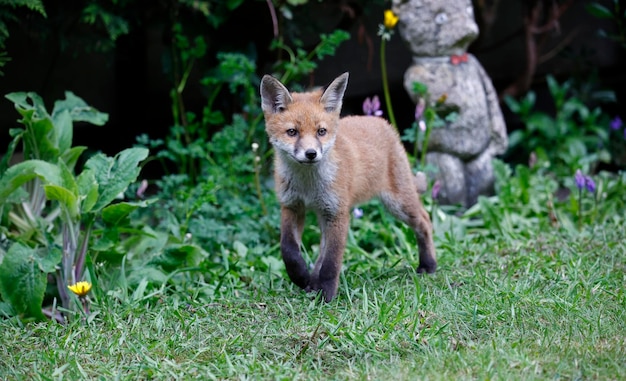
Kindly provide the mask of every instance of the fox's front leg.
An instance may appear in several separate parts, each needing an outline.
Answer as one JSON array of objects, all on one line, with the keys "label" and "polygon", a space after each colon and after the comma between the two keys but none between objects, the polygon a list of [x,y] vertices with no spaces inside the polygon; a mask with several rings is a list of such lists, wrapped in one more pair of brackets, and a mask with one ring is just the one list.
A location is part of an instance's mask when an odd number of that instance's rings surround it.
[{"label": "fox's front leg", "polygon": [[291,207],[282,206],[281,211],[281,241],[280,241],[282,257],[288,274],[293,283],[304,289],[309,285],[310,276],[307,267],[306,263],[302,257],[300,250],[301,239],[305,218],[305,210],[303,204]]},{"label": "fox's front leg", "polygon": [[330,217],[320,214],[319,219],[322,236],[319,256],[315,264],[311,278],[309,287],[306,291],[316,291],[321,290],[326,302],[330,302],[335,297],[337,293],[340,275],[349,226],[349,212]]}]

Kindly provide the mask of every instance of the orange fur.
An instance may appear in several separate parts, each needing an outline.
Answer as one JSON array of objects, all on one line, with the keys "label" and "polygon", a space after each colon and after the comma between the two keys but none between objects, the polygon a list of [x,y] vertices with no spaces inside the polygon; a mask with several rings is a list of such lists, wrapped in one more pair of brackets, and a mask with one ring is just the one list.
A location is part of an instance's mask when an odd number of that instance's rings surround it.
[{"label": "orange fur", "polygon": [[[276,78],[265,75],[261,84],[261,94],[267,133],[275,151],[275,176],[277,196],[281,204],[281,250],[288,274],[294,283],[308,291],[322,291],[327,302],[336,296],[348,229],[351,207],[378,196],[392,214],[412,227],[417,237],[420,257],[419,272],[434,272],[436,268],[435,252],[432,237],[432,224],[420,201],[415,182],[404,148],[395,129],[382,118],[370,116],[352,116],[340,118],[343,95],[347,86],[348,72],[333,81],[326,89],[303,93],[290,93]],[[312,210],[317,214],[322,236],[319,256],[310,274],[300,252],[301,238],[306,210]]]}]

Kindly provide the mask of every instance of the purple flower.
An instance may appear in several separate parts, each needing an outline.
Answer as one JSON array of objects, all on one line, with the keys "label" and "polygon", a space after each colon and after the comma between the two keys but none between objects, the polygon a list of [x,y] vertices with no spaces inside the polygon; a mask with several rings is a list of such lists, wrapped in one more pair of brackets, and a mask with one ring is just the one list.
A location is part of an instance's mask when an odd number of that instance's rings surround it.
[{"label": "purple flower", "polygon": [[370,116],[372,115],[377,116],[381,116],[382,114],[382,110],[380,110],[380,102],[379,98],[376,95],[371,98],[371,100],[368,96],[363,103],[363,110],[364,114]]},{"label": "purple flower", "polygon": [[441,184],[439,180],[436,180],[434,184],[433,185],[431,193],[433,201],[434,200],[436,200],[438,196],[439,192],[441,188]]},{"label": "purple flower", "polygon": [[144,179],[145,180],[142,180],[136,192],[137,197],[142,198],[144,197],[144,194],[148,186],[148,181]]},{"label": "purple flower", "polygon": [[420,97],[416,105],[415,112],[415,120],[417,121],[421,120],[423,114],[425,109],[425,99]]},{"label": "purple flower", "polygon": [[[616,116],[610,123],[610,128],[613,130],[617,130],[621,128],[623,124],[623,123],[620,117],[618,116]],[[626,135],[626,132],[625,133]]]},{"label": "purple flower", "polygon": [[359,218],[363,217],[364,213],[362,209],[358,208],[354,208],[353,210],[353,214],[354,218],[359,219]]},{"label": "purple flower", "polygon": [[582,173],[580,169],[578,169],[575,174],[575,182],[578,189],[582,189],[585,185],[585,177]]},{"label": "purple flower", "polygon": [[596,185],[593,179],[589,176],[583,175],[580,169],[578,169],[575,174],[575,182],[578,189],[581,190],[585,188],[591,193],[595,193],[596,187]]},{"label": "purple flower", "polygon": [[585,176],[585,186],[587,190],[591,193],[595,193],[596,187],[596,185],[594,181],[591,177],[587,176]]}]

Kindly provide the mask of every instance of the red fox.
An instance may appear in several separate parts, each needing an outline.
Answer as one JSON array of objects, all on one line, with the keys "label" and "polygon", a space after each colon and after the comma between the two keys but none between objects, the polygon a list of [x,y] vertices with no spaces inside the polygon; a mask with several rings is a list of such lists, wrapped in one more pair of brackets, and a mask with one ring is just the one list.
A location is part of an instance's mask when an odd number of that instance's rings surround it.
[{"label": "red fox", "polygon": [[[338,77],[325,89],[303,93],[291,93],[280,81],[269,75],[262,77],[260,91],[268,138],[274,149],[275,161],[274,166],[277,197],[281,205],[281,253],[288,274],[293,283],[309,292],[321,291],[326,302],[331,302],[336,295],[350,221],[350,210],[357,204],[378,196],[389,212],[412,228],[417,236],[420,263],[417,272],[434,273],[437,267],[432,234],[432,223],[420,200],[416,185],[405,150],[395,129],[382,118],[373,116],[351,116],[340,118],[343,99],[349,76],[347,72]],[[313,210],[317,215],[322,237],[318,258],[310,274],[300,251],[306,210]]]}]

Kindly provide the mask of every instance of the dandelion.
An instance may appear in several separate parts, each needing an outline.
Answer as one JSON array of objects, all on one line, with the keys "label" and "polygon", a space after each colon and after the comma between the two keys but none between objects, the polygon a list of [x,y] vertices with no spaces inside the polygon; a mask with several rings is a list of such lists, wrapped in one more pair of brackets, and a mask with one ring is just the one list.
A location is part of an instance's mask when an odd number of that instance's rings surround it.
[{"label": "dandelion", "polygon": [[376,116],[380,116],[384,113],[380,109],[380,101],[377,95],[375,95],[370,99],[368,96],[363,103],[363,110],[364,114],[369,116],[373,115]]},{"label": "dandelion", "polygon": [[85,315],[90,315],[89,303],[90,304],[89,298],[87,296],[93,285],[89,282],[81,281],[67,287],[71,290],[71,291],[77,295],[82,305]]},{"label": "dandelion", "polygon": [[81,281],[67,287],[74,293],[80,297],[85,297],[92,287],[92,284],[88,282],[84,281]]},{"label": "dandelion", "polygon": [[384,24],[385,28],[390,29],[390,30],[394,28],[398,21],[398,16],[396,16],[392,10],[389,9],[384,11]]}]

